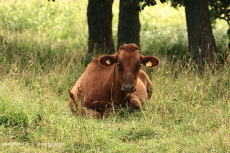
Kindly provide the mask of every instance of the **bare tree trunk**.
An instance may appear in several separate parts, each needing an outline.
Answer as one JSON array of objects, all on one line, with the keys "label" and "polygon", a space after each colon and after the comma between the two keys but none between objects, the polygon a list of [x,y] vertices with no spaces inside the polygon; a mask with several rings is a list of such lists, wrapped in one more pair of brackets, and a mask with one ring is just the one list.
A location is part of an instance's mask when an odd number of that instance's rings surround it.
[{"label": "bare tree trunk", "polygon": [[187,24],[188,40],[189,46],[189,50],[192,54],[196,63],[203,66],[206,63],[211,65],[214,61],[214,54],[216,50],[216,46],[214,37],[212,31],[211,23],[210,19],[210,15],[208,7],[208,0],[184,0],[186,17]]},{"label": "bare tree trunk", "polygon": [[88,25],[88,36],[89,34],[88,43],[88,52],[89,54],[93,52],[105,54],[106,53],[113,53],[114,51],[114,46],[112,34],[112,8],[113,0],[89,0],[88,3],[87,13]]},{"label": "bare tree trunk", "polygon": [[140,1],[141,0],[120,0],[119,13],[118,33],[118,41],[117,46],[119,49],[119,46],[125,43],[136,43],[139,47],[140,43],[140,26],[141,28],[139,17],[138,5]]}]

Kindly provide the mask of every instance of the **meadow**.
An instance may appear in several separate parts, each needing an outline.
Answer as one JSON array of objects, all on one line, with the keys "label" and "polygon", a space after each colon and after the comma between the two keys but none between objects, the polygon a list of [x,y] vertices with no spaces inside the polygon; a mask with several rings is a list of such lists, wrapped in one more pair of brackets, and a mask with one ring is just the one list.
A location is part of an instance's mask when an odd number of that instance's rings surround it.
[{"label": "meadow", "polygon": [[[124,108],[112,113],[106,118],[100,119],[84,118],[72,115],[68,105],[68,94],[67,89],[71,88],[84,70],[87,57],[87,21],[86,17],[87,1],[79,0],[59,0],[55,2],[49,1],[26,0],[22,1],[12,0],[0,0],[0,11],[0,152],[6,153],[29,152],[36,152],[40,153],[49,152],[83,152],[128,153],[141,152],[145,153],[156,152],[207,152],[226,153],[230,152],[230,60],[227,56],[224,61],[219,63],[214,70],[206,69],[203,73],[197,72],[197,67],[189,57],[187,46],[187,38],[184,8],[173,9],[168,3],[147,8],[139,14],[142,26],[141,33],[141,53],[147,55],[153,55],[161,59],[161,65],[151,70],[146,70],[150,77],[153,84],[153,94],[150,100],[146,101],[141,111],[131,112]],[[228,27],[227,23],[218,20],[213,29],[219,53],[228,52],[227,46],[228,40],[226,34]],[[118,9],[119,1],[115,0],[113,7],[113,35],[115,44],[117,39]],[[221,54],[216,55],[221,58]]]}]

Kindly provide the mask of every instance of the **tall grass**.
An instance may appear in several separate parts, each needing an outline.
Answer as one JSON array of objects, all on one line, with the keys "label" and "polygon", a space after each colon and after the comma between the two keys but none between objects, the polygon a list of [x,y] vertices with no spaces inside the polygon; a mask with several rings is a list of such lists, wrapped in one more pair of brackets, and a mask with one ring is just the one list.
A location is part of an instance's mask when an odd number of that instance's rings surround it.
[{"label": "tall grass", "polygon": [[[0,48],[0,152],[230,152],[230,71],[229,60],[217,70],[206,70],[202,75],[197,70],[196,66],[193,62],[182,58],[187,52],[187,41],[184,8],[174,9],[167,4],[162,4],[143,10],[140,15],[142,25],[141,38],[141,49],[143,54],[153,54],[160,58],[161,64],[152,70],[147,70],[153,84],[153,94],[151,99],[146,102],[142,111],[130,113],[125,108],[113,113],[107,118],[100,120],[76,117],[71,114],[68,105],[68,96],[67,89],[72,87],[84,69],[84,63],[86,59],[87,43],[86,1],[58,1],[54,2],[29,0],[24,1],[8,0],[1,0],[0,5],[0,33],[1,37]],[[225,35],[228,25],[218,20],[214,30],[216,41],[220,50],[227,50],[227,39]],[[113,10],[114,14],[113,25],[114,40],[116,43],[118,5],[119,1],[115,1]]]}]

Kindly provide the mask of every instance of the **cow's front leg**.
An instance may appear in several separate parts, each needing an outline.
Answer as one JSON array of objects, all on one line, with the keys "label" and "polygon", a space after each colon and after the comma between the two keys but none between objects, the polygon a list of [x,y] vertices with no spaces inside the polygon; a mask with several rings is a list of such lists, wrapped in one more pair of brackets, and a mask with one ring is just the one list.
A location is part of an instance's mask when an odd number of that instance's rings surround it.
[{"label": "cow's front leg", "polygon": [[142,106],[140,101],[138,97],[133,94],[132,94],[130,95],[129,95],[127,100],[128,100],[127,106],[132,109],[142,109]]},{"label": "cow's front leg", "polygon": [[84,108],[84,115],[86,110],[87,112],[90,116],[90,117],[97,118],[102,118],[103,116],[103,114],[94,110],[90,108]]},{"label": "cow's front leg", "polygon": [[79,109],[78,110],[76,105],[72,106],[71,105],[70,103],[70,105],[71,107],[70,107],[73,114],[75,115],[86,116],[87,114],[91,117],[96,118],[102,118],[103,116],[103,114],[96,111],[90,108],[87,108],[83,107]]},{"label": "cow's front leg", "polygon": [[79,110],[72,113],[75,115],[86,116],[88,115],[93,118],[102,118],[103,117],[103,113],[97,112],[97,111],[90,108],[88,108],[80,106],[82,108],[77,109]]}]

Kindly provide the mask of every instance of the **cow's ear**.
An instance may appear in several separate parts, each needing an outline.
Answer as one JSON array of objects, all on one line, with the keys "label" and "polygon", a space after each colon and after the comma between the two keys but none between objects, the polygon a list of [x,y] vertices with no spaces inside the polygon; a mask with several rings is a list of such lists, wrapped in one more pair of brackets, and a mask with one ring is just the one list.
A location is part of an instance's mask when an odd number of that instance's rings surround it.
[{"label": "cow's ear", "polygon": [[148,68],[152,68],[156,66],[160,63],[159,59],[153,56],[145,56],[141,55],[141,63],[143,64]]},{"label": "cow's ear", "polygon": [[112,55],[104,55],[99,58],[99,63],[106,66],[110,66],[117,62],[116,54]]}]

